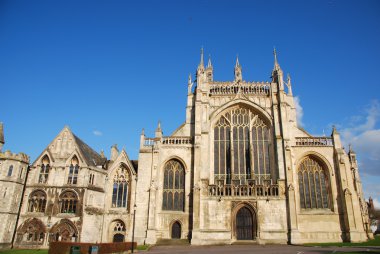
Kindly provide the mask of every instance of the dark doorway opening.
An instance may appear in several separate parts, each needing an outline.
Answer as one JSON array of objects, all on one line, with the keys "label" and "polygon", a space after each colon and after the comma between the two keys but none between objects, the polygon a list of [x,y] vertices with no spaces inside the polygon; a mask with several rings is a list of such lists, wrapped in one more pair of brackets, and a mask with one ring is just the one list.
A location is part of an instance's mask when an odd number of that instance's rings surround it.
[{"label": "dark doorway opening", "polygon": [[124,242],[124,235],[122,234],[115,234],[113,237],[113,242]]},{"label": "dark doorway opening", "polygon": [[181,237],[181,225],[178,221],[174,223],[173,223],[172,227],[171,236],[172,239],[180,239]]}]

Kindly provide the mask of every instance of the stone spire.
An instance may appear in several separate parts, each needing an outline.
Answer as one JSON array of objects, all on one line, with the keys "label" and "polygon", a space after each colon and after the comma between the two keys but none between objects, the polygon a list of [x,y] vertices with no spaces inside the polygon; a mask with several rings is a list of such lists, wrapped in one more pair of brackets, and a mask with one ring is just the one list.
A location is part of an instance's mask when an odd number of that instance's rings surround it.
[{"label": "stone spire", "polygon": [[242,81],[242,68],[239,62],[238,55],[236,58],[236,62],[234,70],[235,81],[238,82]]},{"label": "stone spire", "polygon": [[207,67],[205,71],[206,77],[206,81],[210,82],[213,81],[213,67],[211,61],[211,57],[209,54],[209,57]]},{"label": "stone spire", "polygon": [[199,69],[200,67],[204,68],[204,50],[202,46],[201,50],[200,63],[198,67]]},{"label": "stone spire", "polygon": [[274,67],[272,73],[272,82],[277,83],[278,85],[278,89],[281,91],[285,90],[284,89],[283,71],[282,70],[278,62],[277,56],[277,52],[275,48],[274,48],[273,52],[274,58]]},{"label": "stone spire", "polygon": [[161,124],[159,120],[158,123],[157,127],[155,131],[155,137],[157,138],[161,138],[162,137],[162,133]]},{"label": "stone spire", "polygon": [[5,143],[3,129],[3,124],[4,123],[0,122],[0,153],[2,150],[2,148]]},{"label": "stone spire", "polygon": [[277,56],[277,52],[275,46],[273,50],[274,60],[274,70],[281,70],[281,68],[278,62]]},{"label": "stone spire", "polygon": [[207,68],[212,68],[211,58],[210,54],[208,60]]}]

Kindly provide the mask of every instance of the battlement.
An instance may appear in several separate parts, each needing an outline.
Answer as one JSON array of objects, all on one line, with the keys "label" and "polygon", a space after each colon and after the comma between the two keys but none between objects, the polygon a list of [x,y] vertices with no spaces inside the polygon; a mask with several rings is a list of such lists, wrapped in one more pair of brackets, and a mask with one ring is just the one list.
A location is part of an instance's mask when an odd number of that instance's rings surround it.
[{"label": "battlement", "polygon": [[30,159],[29,156],[24,153],[20,153],[16,154],[17,153],[12,153],[12,152],[8,150],[3,153],[0,153],[0,159],[3,160],[14,160],[29,164]]}]

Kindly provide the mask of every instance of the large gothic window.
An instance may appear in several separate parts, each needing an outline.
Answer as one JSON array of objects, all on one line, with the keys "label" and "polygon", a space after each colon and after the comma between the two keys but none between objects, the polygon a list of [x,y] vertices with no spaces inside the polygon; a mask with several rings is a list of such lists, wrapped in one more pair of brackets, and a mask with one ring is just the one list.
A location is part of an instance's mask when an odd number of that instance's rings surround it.
[{"label": "large gothic window", "polygon": [[127,207],[128,198],[129,180],[129,176],[127,168],[126,167],[122,165],[116,172],[113,179],[113,186],[112,203],[112,207]]},{"label": "large gothic window", "polygon": [[76,213],[78,200],[77,196],[74,192],[70,191],[65,191],[60,197],[60,212],[63,213]]},{"label": "large gothic window", "polygon": [[34,245],[42,245],[44,241],[46,230],[45,226],[44,225],[39,219],[34,218],[26,221],[19,229],[17,233],[17,242],[20,243],[22,242]]},{"label": "large gothic window", "polygon": [[50,169],[50,161],[48,157],[46,155],[42,160],[42,162],[39,177],[39,183],[45,183],[47,182]]},{"label": "large gothic window", "polygon": [[230,184],[232,180],[244,184],[250,179],[254,179],[260,182],[263,180],[271,178],[270,171],[270,165],[271,145],[270,147],[271,134],[270,127],[256,114],[246,108],[239,107],[235,107],[222,115],[215,125],[214,130],[214,176],[216,181],[223,181],[223,183]]},{"label": "large gothic window", "polygon": [[69,167],[68,184],[77,184],[78,175],[79,169],[78,161],[77,157],[73,157],[73,158]]},{"label": "large gothic window", "polygon": [[299,167],[298,172],[299,190],[300,196],[300,200],[301,208],[306,209],[312,209],[310,208],[318,209],[329,208],[328,179],[326,172],[323,168],[319,162],[310,157],[306,157],[302,162]]},{"label": "large gothic window", "polygon": [[175,160],[170,160],[165,164],[164,171],[164,176],[163,199],[163,205],[162,210],[168,210],[183,211],[184,207],[184,202],[185,180],[185,173],[183,165],[179,161]]},{"label": "large gothic window", "polygon": [[28,208],[28,212],[45,212],[46,204],[47,200],[45,192],[41,191],[42,190],[38,190],[33,192],[32,192],[29,197]]}]

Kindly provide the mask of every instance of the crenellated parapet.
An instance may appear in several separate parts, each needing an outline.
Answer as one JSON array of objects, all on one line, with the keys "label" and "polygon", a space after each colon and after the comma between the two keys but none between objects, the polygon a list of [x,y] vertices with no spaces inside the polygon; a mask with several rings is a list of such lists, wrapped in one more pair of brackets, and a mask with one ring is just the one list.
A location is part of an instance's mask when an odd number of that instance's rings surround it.
[{"label": "crenellated parapet", "polygon": [[0,159],[3,160],[11,160],[18,161],[20,162],[29,164],[30,159],[29,156],[24,153],[12,153],[12,152],[8,150],[3,153],[0,153]]}]

